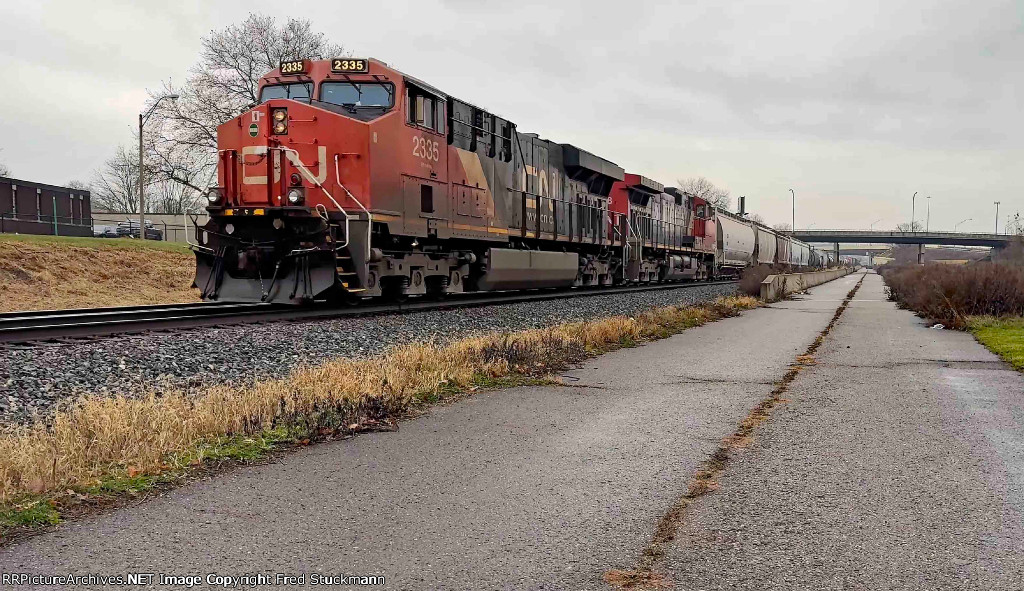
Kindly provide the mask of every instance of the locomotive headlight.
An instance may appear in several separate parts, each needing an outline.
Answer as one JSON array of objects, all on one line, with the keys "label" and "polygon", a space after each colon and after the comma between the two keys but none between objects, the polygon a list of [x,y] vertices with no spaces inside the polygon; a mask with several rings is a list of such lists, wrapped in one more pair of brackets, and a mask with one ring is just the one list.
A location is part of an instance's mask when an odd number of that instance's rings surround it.
[{"label": "locomotive headlight", "polygon": [[289,190],[287,194],[287,198],[289,202],[294,205],[300,204],[304,199],[304,189],[296,187]]},{"label": "locomotive headlight", "polygon": [[214,205],[221,201],[222,195],[222,190],[218,187],[211,187],[208,191],[207,196],[208,202],[212,205]]},{"label": "locomotive headlight", "polygon": [[272,130],[274,134],[279,135],[287,134],[288,129],[287,116],[287,108],[278,108],[272,110],[272,115],[273,125]]},{"label": "locomotive headlight", "polygon": [[227,223],[224,229],[226,233],[230,235],[234,233],[235,229],[235,228],[232,223]]}]

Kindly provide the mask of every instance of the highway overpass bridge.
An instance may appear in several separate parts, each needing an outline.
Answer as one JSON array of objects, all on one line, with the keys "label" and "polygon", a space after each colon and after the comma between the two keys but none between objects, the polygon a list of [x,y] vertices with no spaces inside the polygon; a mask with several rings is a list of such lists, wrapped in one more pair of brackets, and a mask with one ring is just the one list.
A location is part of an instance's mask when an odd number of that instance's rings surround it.
[{"label": "highway overpass bridge", "polygon": [[862,230],[814,229],[816,230],[797,230],[793,232],[782,232],[805,242],[814,243],[830,243],[835,245],[836,256],[840,254],[840,245],[853,243],[900,244],[918,245],[918,263],[924,263],[924,245],[931,245],[987,247],[998,249],[1006,247],[1011,241],[1020,240],[1020,236],[1004,234],[968,233],[933,231],[917,232]]},{"label": "highway overpass bridge", "polygon": [[979,246],[998,248],[1004,247],[1020,236],[1001,234],[943,232],[938,231],[924,232],[911,232],[872,230],[798,230],[794,232],[783,232],[805,242],[815,242],[841,244],[846,243],[903,244],[934,245]]}]

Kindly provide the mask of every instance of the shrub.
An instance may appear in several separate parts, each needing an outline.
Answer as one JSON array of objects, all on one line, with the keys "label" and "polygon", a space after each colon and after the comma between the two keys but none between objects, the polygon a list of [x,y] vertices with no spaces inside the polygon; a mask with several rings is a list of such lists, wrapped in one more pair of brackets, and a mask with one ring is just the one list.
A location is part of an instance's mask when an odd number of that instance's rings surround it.
[{"label": "shrub", "polygon": [[915,311],[928,318],[943,322],[953,327],[965,328],[967,316],[987,315],[1000,317],[1024,315],[1024,267],[995,263],[978,263],[969,265],[912,265],[881,268],[881,272],[888,286],[890,299],[902,306]]}]

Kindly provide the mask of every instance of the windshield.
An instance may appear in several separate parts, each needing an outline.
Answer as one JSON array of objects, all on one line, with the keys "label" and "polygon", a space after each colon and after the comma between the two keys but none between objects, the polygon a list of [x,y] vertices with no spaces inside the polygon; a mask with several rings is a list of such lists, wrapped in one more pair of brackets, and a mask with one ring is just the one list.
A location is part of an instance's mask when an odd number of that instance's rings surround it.
[{"label": "windshield", "polygon": [[312,94],[313,86],[313,82],[304,82],[300,83],[296,83],[270,86],[266,86],[261,90],[260,101],[262,103],[272,99],[285,99],[302,100],[309,102]]},{"label": "windshield", "polygon": [[321,101],[337,105],[350,105],[358,107],[377,107],[390,108],[393,104],[393,84],[372,83],[325,82],[321,84]]}]

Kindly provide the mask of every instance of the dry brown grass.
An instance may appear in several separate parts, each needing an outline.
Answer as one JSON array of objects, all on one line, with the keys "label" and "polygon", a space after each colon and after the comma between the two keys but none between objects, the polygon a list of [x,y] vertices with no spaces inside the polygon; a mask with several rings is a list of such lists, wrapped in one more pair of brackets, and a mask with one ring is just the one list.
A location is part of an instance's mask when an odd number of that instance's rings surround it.
[{"label": "dry brown grass", "polygon": [[110,473],[155,474],[201,460],[202,442],[226,436],[251,435],[282,429],[303,438],[324,437],[394,421],[416,405],[436,401],[512,375],[536,375],[617,347],[662,337],[760,305],[753,297],[729,297],[704,306],[659,308],[633,318],[617,317],[525,331],[477,336],[445,345],[421,344],[401,346],[379,357],[363,360],[338,359],[313,367],[298,368],[285,377],[238,387],[219,386],[191,395],[179,391],[141,398],[88,396],[55,413],[50,422],[12,428],[0,435],[0,501],[6,502],[29,493],[39,494],[92,484]]},{"label": "dry brown grass", "polygon": [[963,266],[927,265],[883,266],[881,272],[889,289],[890,298],[902,306],[915,311],[927,318],[943,322],[955,328],[966,328],[969,316],[1024,317],[1024,266],[1000,263],[986,263],[982,262]]},{"label": "dry brown grass", "polygon": [[199,301],[198,290],[191,288],[195,267],[193,255],[179,246],[125,239],[97,239],[9,236],[0,236],[0,312],[30,310],[190,302]]}]

